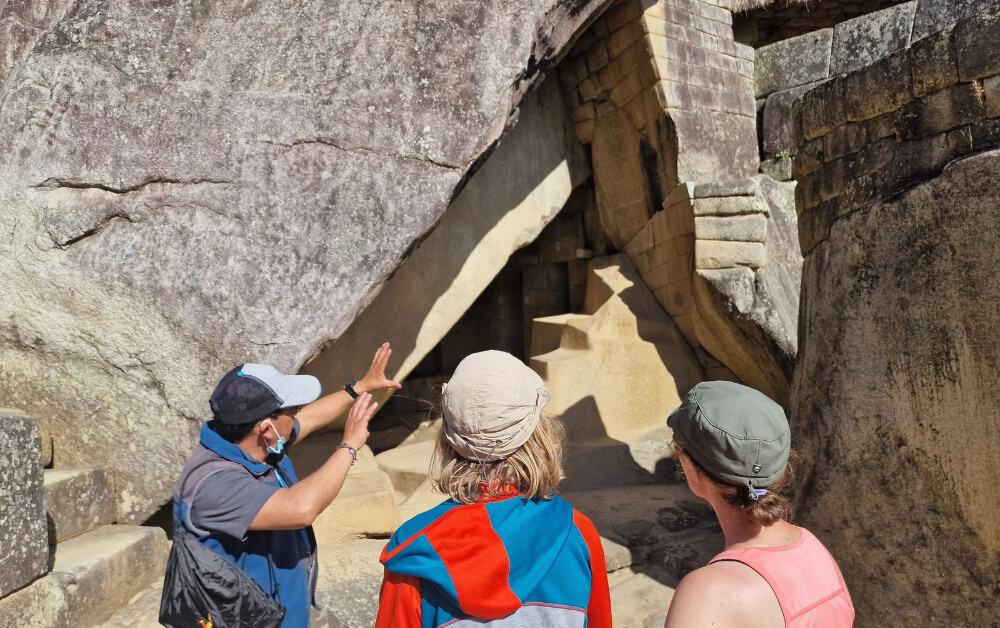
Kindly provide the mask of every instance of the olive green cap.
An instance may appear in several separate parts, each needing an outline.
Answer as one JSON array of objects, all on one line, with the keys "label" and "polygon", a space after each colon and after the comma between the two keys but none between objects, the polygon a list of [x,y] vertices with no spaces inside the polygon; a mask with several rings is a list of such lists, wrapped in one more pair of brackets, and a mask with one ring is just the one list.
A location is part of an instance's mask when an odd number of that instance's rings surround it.
[{"label": "olive green cap", "polygon": [[746,485],[749,480],[757,487],[767,487],[782,476],[787,464],[790,448],[790,435],[788,423],[782,407],[755,389],[728,381],[710,381],[697,384],[689,392],[683,404],[669,416],[667,423],[685,452],[714,477],[738,485]]}]

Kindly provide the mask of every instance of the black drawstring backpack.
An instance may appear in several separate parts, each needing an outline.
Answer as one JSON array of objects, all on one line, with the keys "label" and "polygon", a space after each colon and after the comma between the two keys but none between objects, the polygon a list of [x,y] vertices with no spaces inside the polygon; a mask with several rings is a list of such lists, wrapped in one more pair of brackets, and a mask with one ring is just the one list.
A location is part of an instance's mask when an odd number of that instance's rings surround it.
[{"label": "black drawstring backpack", "polygon": [[204,545],[180,522],[175,522],[173,544],[167,563],[159,614],[159,622],[168,628],[278,628],[283,620],[286,610],[279,602],[263,591],[255,581],[238,567]]}]

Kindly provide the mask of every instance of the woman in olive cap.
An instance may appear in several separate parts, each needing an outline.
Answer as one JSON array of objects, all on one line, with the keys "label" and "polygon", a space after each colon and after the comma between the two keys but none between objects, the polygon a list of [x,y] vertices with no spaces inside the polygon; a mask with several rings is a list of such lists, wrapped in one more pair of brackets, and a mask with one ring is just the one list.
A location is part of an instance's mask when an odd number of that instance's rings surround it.
[{"label": "woman in olive cap", "polygon": [[790,524],[791,506],[784,492],[788,490],[790,441],[788,422],[781,407],[758,391],[729,381],[702,382],[691,389],[683,405],[671,414],[667,423],[673,430],[674,447],[691,491],[712,505],[725,536],[725,551],[682,579],[672,599],[665,628],[695,628],[713,626],[776,628],[846,628],[853,625],[854,609],[840,570],[823,544],[806,529]]},{"label": "woman in olive cap", "polygon": [[483,627],[611,628],[608,582],[601,542],[592,522],[555,494],[562,472],[563,429],[558,419],[542,412],[550,396],[539,376],[512,355],[494,350],[470,355],[460,363],[442,395],[443,428],[437,444],[436,487],[451,499],[403,524],[388,543],[380,560],[386,568],[376,628]]}]

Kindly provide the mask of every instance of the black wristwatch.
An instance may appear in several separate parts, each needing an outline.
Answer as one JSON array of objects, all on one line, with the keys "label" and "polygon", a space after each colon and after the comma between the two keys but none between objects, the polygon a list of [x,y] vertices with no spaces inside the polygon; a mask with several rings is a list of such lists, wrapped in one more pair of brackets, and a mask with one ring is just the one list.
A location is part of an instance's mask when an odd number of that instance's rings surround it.
[{"label": "black wristwatch", "polygon": [[354,388],[354,385],[357,384],[357,380],[351,380],[344,385],[344,390],[354,399],[358,399],[359,395]]}]

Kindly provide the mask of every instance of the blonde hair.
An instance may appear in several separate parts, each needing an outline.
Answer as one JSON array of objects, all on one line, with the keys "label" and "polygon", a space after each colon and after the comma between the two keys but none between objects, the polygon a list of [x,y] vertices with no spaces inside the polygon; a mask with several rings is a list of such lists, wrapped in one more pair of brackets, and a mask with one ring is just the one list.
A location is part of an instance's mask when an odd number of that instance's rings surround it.
[{"label": "blonde hair", "polygon": [[463,504],[475,503],[485,498],[508,496],[510,486],[527,499],[549,499],[556,494],[559,482],[564,478],[562,464],[565,439],[565,430],[561,420],[554,416],[543,414],[530,438],[511,455],[501,460],[482,463],[464,458],[456,452],[445,437],[443,428],[439,435],[432,461],[432,468],[436,469],[434,483],[436,489]]}]

